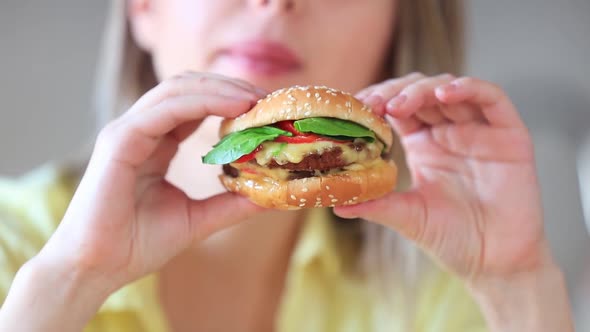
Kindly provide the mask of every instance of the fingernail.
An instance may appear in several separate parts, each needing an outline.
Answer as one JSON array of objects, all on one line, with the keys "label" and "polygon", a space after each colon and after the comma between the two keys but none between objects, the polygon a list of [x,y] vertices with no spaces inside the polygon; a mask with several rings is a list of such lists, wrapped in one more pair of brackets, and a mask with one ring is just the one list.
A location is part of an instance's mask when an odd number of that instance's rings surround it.
[{"label": "fingernail", "polygon": [[444,93],[445,92],[451,92],[457,89],[458,85],[456,83],[452,82],[453,83],[450,83],[437,87],[437,90]]},{"label": "fingernail", "polygon": [[349,210],[345,207],[338,207],[334,209],[334,213],[339,217],[343,219],[358,219],[359,217],[356,213],[348,211]]},{"label": "fingernail", "polygon": [[389,101],[386,107],[388,111],[391,111],[400,108],[407,100],[407,95],[403,94],[402,94],[395,97]]},{"label": "fingernail", "polygon": [[374,106],[379,104],[383,102],[383,100],[382,96],[375,94],[371,94],[371,95],[365,98],[364,99],[364,103],[370,106]]},{"label": "fingernail", "polygon": [[267,91],[261,88],[257,88],[259,87],[255,88],[256,93],[261,96],[265,96],[269,93]]},{"label": "fingernail", "polygon": [[361,91],[361,92],[356,94],[355,97],[356,98],[362,101],[362,100],[367,98],[369,94],[369,92],[367,91]]}]

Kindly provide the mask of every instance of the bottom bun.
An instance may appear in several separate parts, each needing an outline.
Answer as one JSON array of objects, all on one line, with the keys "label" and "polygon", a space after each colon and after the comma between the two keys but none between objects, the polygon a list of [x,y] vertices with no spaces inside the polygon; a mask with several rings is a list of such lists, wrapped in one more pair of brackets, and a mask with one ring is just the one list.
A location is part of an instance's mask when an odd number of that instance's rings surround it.
[{"label": "bottom bun", "polygon": [[278,180],[268,177],[241,177],[234,178],[224,174],[220,175],[221,182],[228,190],[247,197],[253,202],[262,207],[285,210],[294,210],[304,208],[312,208],[331,207],[356,204],[362,202],[378,198],[392,191],[395,186],[397,178],[397,169],[393,161],[387,161],[380,159],[361,170],[348,170],[323,176],[289,180]]}]

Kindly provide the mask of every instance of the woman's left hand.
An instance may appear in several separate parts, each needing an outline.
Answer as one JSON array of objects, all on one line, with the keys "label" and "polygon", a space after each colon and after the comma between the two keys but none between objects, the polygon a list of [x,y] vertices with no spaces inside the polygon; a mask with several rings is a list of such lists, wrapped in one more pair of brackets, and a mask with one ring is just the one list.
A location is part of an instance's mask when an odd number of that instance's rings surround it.
[{"label": "woman's left hand", "polygon": [[427,77],[420,74],[412,74],[405,77],[389,80],[361,91],[357,97],[372,106],[375,112],[390,115],[404,147],[413,181],[413,188],[407,192],[390,194],[382,199],[354,206],[335,209],[336,213],[344,217],[361,217],[393,228],[425,249],[462,277],[469,280],[485,275],[508,274],[535,267],[545,261],[547,253],[542,221],[542,214],[531,139],[527,129],[504,91],[491,83],[472,78],[455,78],[450,75]]},{"label": "woman's left hand", "polygon": [[401,139],[414,185],[407,192],[393,192],[383,198],[353,206],[335,208],[335,213],[343,217],[359,217],[388,226],[416,243],[461,277],[473,292],[492,331],[573,331],[570,308],[563,275],[552,259],[544,233],[540,192],[536,172],[532,141],[527,129],[510,100],[502,89],[488,82],[472,78],[456,78],[450,75],[427,77],[420,74],[412,74],[405,77],[390,80],[361,91],[357,97],[373,107],[375,112],[389,115]]}]

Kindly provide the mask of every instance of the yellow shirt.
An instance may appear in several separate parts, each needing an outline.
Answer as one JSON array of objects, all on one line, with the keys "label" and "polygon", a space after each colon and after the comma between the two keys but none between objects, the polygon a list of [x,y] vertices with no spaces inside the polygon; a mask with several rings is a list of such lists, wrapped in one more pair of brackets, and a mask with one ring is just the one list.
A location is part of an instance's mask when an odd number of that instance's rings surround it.
[{"label": "yellow shirt", "polygon": [[[399,323],[408,318],[403,303],[394,301],[380,301],[362,279],[353,277],[343,271],[343,252],[338,244],[338,235],[333,223],[328,221],[324,210],[314,210],[309,215],[291,260],[286,287],[277,317],[276,328],[277,332],[386,331],[397,332],[408,331]],[[77,180],[56,167],[47,166],[18,179],[0,179],[0,305],[6,296],[13,278],[20,266],[38,252],[58,225],[72,196]],[[414,331],[432,332],[437,331],[486,331],[485,325],[479,310],[460,282],[449,275],[434,269],[429,274],[420,276],[416,281],[415,292],[411,302],[414,308],[410,323]],[[168,328],[156,291],[157,275],[150,275],[121,289],[110,296],[86,328],[86,332],[113,332],[125,331],[167,332]]]}]

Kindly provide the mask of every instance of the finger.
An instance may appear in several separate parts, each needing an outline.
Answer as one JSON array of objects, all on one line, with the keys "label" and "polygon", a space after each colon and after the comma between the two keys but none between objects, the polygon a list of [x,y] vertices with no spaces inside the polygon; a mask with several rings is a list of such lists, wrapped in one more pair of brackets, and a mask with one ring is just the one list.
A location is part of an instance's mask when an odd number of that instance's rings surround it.
[{"label": "finger", "polygon": [[128,112],[140,112],[149,107],[154,106],[166,99],[178,96],[201,94],[211,94],[239,98],[247,98],[255,102],[266,95],[263,91],[259,92],[253,87],[247,87],[233,79],[225,78],[221,79],[217,76],[210,74],[189,74],[182,76],[177,76],[171,79],[162,82],[142,96],[131,108]]},{"label": "finger", "polygon": [[491,83],[473,78],[467,77],[463,77],[447,84],[436,89],[436,96],[442,102],[448,104],[454,104],[466,102],[471,103],[480,108],[486,120],[492,125],[502,127],[516,127],[523,128],[525,126],[516,109],[508,97],[501,88]]},{"label": "finger", "polygon": [[438,145],[443,147],[448,151],[463,157],[476,158],[480,160],[510,162],[530,162],[534,160],[533,149],[528,131],[517,128],[510,128],[492,127],[479,123],[473,122],[454,126],[448,125],[443,125],[432,129],[432,138]]},{"label": "finger", "polygon": [[369,86],[358,93],[355,97],[371,107],[375,113],[382,115],[385,111],[385,102],[398,93],[406,86],[426,76],[420,73],[411,73],[411,74],[398,78],[394,78]]},{"label": "finger", "polygon": [[178,142],[176,139],[166,135],[160,142],[150,157],[147,159],[139,170],[138,176],[164,176],[167,172],[171,160],[176,154],[178,150]]},{"label": "finger", "polygon": [[433,107],[428,107],[420,109],[415,115],[417,119],[421,121],[425,124],[431,126],[435,126],[444,123],[448,123],[448,121],[442,112],[439,106],[435,106]]},{"label": "finger", "polygon": [[390,118],[390,121],[393,127],[398,134],[403,137],[404,136],[410,135],[424,128],[425,124],[414,116],[403,119]]},{"label": "finger", "polygon": [[171,133],[179,143],[183,141],[191,135],[198,129],[201,124],[203,120],[195,120],[183,124],[179,126],[175,129]]},{"label": "finger", "polygon": [[210,114],[225,117],[235,117],[249,109],[253,104],[252,100],[209,95],[191,95],[168,99],[154,107],[149,108],[141,112],[125,114],[107,126],[98,136],[96,149],[98,154],[108,161],[113,159],[135,168],[140,166],[155,150],[161,138],[183,124],[201,120]]},{"label": "finger", "polygon": [[266,210],[252,203],[247,199],[232,193],[223,193],[201,201],[192,201],[189,207],[191,230],[194,239],[198,240],[202,240],[215,233],[238,223]]},{"label": "finger", "polygon": [[386,106],[386,111],[393,116],[409,116],[417,112],[424,107],[431,107],[437,105],[439,102],[435,95],[435,88],[441,85],[452,81],[455,77],[449,74],[443,74],[433,77],[424,78],[414,83],[407,86],[397,95],[388,102]]},{"label": "finger", "polygon": [[474,106],[470,104],[466,103],[460,103],[449,105],[443,104],[439,106],[442,112],[447,119],[451,122],[459,124],[463,123],[474,122],[478,122],[483,123],[487,122],[480,110],[479,110]]},{"label": "finger", "polygon": [[379,103],[370,104],[375,112],[379,113],[383,113],[385,105],[385,102],[397,95],[405,87],[425,77],[422,73],[412,73],[402,77],[390,79],[380,83],[371,86],[363,90],[356,95],[358,99],[366,103],[368,103],[370,99],[381,101]]},{"label": "finger", "polygon": [[393,192],[379,199],[355,205],[338,207],[334,208],[335,215],[345,218],[361,218],[384,225],[395,230],[408,239],[419,242],[423,236],[427,218],[426,207],[423,200],[419,194],[415,192],[407,192],[403,193]]},{"label": "finger", "polygon": [[179,76],[188,78],[195,77],[199,77],[203,75],[206,75],[212,78],[220,80],[232,84],[236,84],[249,91],[254,91],[258,93],[262,97],[266,96],[269,92],[262,88],[254,85],[249,82],[239,78],[226,76],[221,74],[213,73],[209,72],[205,73],[193,71],[188,70]]},{"label": "finger", "polygon": [[375,95],[371,95],[370,97],[364,99],[364,104],[368,105],[371,108],[372,112],[380,116],[382,116],[385,114],[385,110],[383,106],[384,104],[383,99],[379,96]]}]

